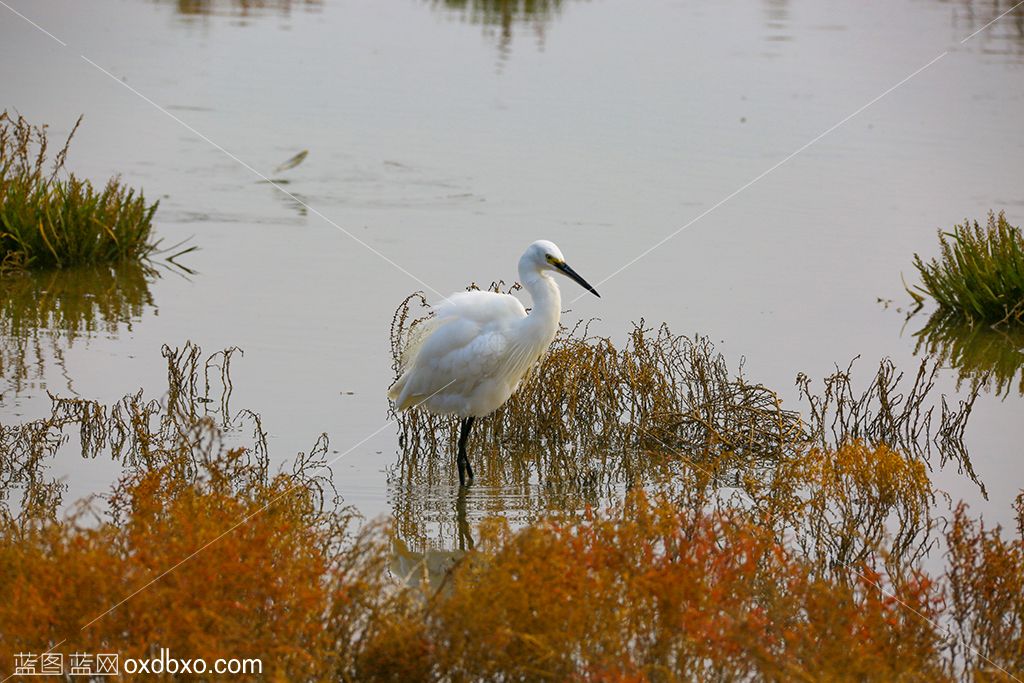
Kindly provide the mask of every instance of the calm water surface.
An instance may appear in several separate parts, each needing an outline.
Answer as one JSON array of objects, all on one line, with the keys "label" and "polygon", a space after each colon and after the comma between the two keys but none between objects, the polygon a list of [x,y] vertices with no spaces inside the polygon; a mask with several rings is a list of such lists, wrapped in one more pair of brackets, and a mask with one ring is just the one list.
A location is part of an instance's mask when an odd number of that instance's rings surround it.
[{"label": "calm water surface", "polygon": [[[747,377],[773,387],[796,409],[795,373],[821,377],[858,355],[863,384],[885,355],[912,374],[923,315],[904,325],[901,274],[912,280],[911,254],[937,252],[935,229],[1004,208],[1011,223],[1024,224],[1024,10],[1014,11],[965,43],[960,42],[1012,5],[928,0],[659,2],[541,2],[531,15],[486,2],[141,0],[7,0],[67,47],[0,7],[0,103],[63,134],[84,113],[68,167],[100,181],[116,173],[160,202],[157,233],[170,243],[191,237],[202,248],[185,259],[196,275],[133,276],[123,297],[101,283],[76,299],[77,285],[41,277],[23,286],[21,311],[63,292],[75,302],[4,320],[2,353],[25,363],[4,362],[0,420],[17,422],[49,413],[48,391],[111,401],[140,386],[159,393],[166,373],[159,346],[193,340],[209,352],[237,344],[234,403],[261,412],[274,456],[282,462],[326,431],[341,458],[333,467],[344,498],[372,517],[393,511],[455,508],[453,488],[388,493],[387,469],[397,463],[397,428],[387,425],[385,391],[391,379],[388,331],[393,309],[412,290],[449,293],[473,281],[512,280],[520,251],[535,238],[553,239],[604,297],[575,300],[567,319],[601,317],[593,331],[621,340],[632,320],[667,321],[675,332],[707,334],[734,364],[745,357]],[[975,469],[990,491],[987,502],[954,468],[935,473],[936,483],[993,521],[1010,521],[1010,500],[1024,484],[1024,400],[1012,381],[980,397],[967,432]],[[119,467],[70,452],[53,469],[68,479],[67,501],[107,488]],[[535,492],[482,485],[464,501],[471,517],[497,510],[516,516],[537,503]],[[858,110],[852,118],[750,186],[749,182]],[[965,392],[954,369],[943,372],[940,389],[954,397]],[[264,175],[281,179],[291,198],[215,147],[212,141]],[[275,175],[274,168],[304,148],[310,152],[303,164]],[[945,52],[939,60],[860,112],[863,107]]]}]

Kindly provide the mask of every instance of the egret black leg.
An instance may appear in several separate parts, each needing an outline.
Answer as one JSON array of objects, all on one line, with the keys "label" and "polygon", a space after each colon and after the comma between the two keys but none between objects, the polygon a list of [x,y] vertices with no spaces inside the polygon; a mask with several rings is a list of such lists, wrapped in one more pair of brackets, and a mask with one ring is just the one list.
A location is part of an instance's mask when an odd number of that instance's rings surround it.
[{"label": "egret black leg", "polygon": [[462,420],[460,426],[460,434],[458,442],[458,447],[457,462],[460,482],[460,486],[466,486],[466,475],[468,474],[469,483],[472,483],[474,475],[466,453],[466,447],[468,439],[475,417],[471,416]]}]

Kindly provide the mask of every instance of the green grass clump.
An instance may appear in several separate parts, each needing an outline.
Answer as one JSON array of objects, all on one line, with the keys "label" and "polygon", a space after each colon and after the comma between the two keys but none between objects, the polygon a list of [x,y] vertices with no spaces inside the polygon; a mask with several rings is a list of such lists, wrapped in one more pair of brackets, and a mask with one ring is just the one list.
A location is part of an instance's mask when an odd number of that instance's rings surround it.
[{"label": "green grass clump", "polygon": [[142,193],[124,186],[117,177],[110,179],[101,191],[88,182],[68,173],[62,173],[69,145],[81,118],[52,162],[48,162],[46,126],[32,126],[21,115],[13,116],[4,111],[0,116],[0,271],[93,265],[145,258],[156,246],[151,239],[152,219],[158,203],[147,205]]},{"label": "green grass clump", "polygon": [[[1024,240],[1020,228],[1009,225],[1002,211],[997,216],[990,211],[987,226],[983,228],[976,221],[954,226],[952,233],[940,231],[941,257],[926,263],[915,253],[914,263],[922,278],[922,285],[916,288],[934,298],[943,314],[966,319],[970,321],[996,323],[1013,321],[1024,322]],[[923,299],[914,293],[919,304]]]}]

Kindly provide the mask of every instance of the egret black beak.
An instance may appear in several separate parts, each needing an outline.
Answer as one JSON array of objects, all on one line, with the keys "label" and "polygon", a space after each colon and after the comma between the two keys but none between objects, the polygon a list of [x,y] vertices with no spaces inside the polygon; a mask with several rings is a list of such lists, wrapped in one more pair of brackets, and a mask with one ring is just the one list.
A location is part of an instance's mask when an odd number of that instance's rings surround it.
[{"label": "egret black beak", "polygon": [[577,273],[567,264],[563,260],[563,262],[553,264],[556,268],[585,289],[600,298],[600,294],[583,278]]}]

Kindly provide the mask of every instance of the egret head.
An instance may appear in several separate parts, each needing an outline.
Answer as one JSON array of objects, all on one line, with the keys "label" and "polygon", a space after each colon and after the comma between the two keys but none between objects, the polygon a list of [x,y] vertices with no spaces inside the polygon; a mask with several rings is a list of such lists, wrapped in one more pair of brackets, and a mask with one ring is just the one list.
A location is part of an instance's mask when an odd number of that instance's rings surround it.
[{"label": "egret head", "polygon": [[552,242],[545,240],[538,240],[528,247],[521,260],[521,265],[525,262],[537,272],[554,271],[566,276],[596,296],[600,297],[597,291],[567,264],[559,248]]}]

